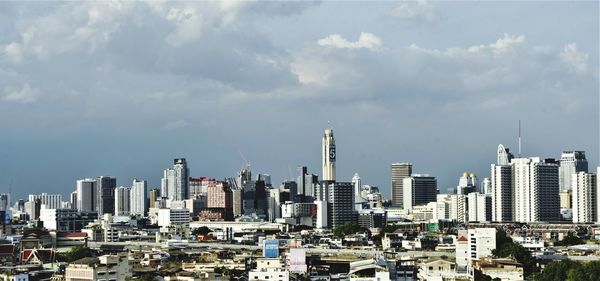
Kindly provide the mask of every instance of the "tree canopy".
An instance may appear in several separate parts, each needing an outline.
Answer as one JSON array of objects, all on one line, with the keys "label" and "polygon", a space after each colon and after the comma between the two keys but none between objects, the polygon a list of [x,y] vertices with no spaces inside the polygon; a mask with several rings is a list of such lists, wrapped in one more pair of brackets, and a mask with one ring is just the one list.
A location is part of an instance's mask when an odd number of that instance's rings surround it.
[{"label": "tree canopy", "polygon": [[546,265],[544,269],[541,273],[535,275],[533,279],[535,281],[595,281],[600,280],[600,261],[593,261],[585,263],[565,259],[561,261],[554,261]]}]

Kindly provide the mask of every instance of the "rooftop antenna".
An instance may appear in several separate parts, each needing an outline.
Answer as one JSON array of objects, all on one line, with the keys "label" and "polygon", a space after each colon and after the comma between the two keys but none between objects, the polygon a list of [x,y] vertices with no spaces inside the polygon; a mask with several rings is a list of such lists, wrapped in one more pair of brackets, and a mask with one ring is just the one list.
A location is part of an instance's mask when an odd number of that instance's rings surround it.
[{"label": "rooftop antenna", "polygon": [[518,123],[518,153],[520,159],[521,157],[521,120],[519,120]]}]

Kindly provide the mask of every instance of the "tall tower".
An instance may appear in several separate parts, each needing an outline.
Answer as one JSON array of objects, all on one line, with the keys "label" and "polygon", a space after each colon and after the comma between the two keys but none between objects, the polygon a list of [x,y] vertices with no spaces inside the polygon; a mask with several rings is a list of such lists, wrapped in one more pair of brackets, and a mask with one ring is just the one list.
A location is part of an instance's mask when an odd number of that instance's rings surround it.
[{"label": "tall tower", "polygon": [[572,184],[571,186],[572,181],[571,179],[573,174],[576,174],[580,172],[588,172],[588,162],[585,155],[585,151],[564,151],[561,155],[559,171],[559,177],[560,191],[566,191],[571,190]]},{"label": "tall tower", "polygon": [[513,159],[513,155],[508,148],[506,148],[501,144],[498,145],[497,154],[497,165],[509,165],[511,160]]},{"label": "tall tower", "polygon": [[323,155],[323,181],[329,181],[334,182],[336,179],[336,152],[335,141],[332,128],[329,128],[325,130],[322,143],[323,143],[322,157]]},{"label": "tall tower", "polygon": [[391,188],[392,202],[392,206],[402,208],[403,206],[403,179],[412,176],[412,163],[393,163],[391,166]]}]

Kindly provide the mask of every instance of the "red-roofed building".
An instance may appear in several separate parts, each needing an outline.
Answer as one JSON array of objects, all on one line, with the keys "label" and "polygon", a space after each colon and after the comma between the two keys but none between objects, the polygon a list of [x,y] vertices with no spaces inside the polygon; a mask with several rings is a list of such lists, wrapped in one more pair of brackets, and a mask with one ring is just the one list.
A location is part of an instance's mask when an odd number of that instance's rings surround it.
[{"label": "red-roofed building", "polygon": [[55,251],[52,249],[28,249],[22,251],[20,256],[20,260],[21,264],[44,264],[53,262],[55,258]]}]

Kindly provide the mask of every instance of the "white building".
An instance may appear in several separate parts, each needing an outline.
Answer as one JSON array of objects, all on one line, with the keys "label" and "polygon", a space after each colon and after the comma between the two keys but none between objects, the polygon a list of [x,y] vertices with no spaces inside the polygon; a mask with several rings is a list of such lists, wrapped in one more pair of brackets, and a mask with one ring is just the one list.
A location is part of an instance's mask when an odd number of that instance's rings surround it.
[{"label": "white building", "polygon": [[163,177],[161,180],[161,195],[168,198],[170,200],[180,201],[183,200],[188,199],[189,177],[189,169],[185,158],[181,158],[179,159],[174,159],[174,163],[173,168],[169,168],[164,171]]},{"label": "white building", "polygon": [[482,181],[482,187],[481,192],[485,194],[492,195],[492,182],[490,178],[488,177],[484,177]]},{"label": "white building", "polygon": [[147,212],[148,207],[147,200],[148,195],[147,194],[147,181],[143,180],[134,179],[130,192],[130,214],[144,216]]},{"label": "white building", "polygon": [[513,172],[515,212],[514,217],[514,221],[523,222],[558,221],[560,218],[559,180],[558,165],[553,159],[542,160],[538,157],[530,158],[517,158],[512,160]]},{"label": "white building", "polygon": [[450,204],[449,219],[460,222],[468,222],[468,207],[467,196],[462,194],[450,194]]},{"label": "white building", "polygon": [[437,181],[435,177],[430,176],[426,174],[414,174],[409,177],[403,178],[403,185],[402,183],[403,191],[403,207],[405,210],[409,210],[414,207],[412,206],[425,205],[431,202],[435,202],[437,195]]},{"label": "white building", "polygon": [[289,271],[283,267],[284,265],[279,258],[260,258],[256,260],[256,269],[249,271],[248,280],[259,280],[282,281],[289,281]]},{"label": "white building", "polygon": [[476,229],[459,230],[458,235],[456,249],[456,262],[458,267],[458,271],[462,272],[468,270],[468,266],[470,265],[472,260],[474,260],[492,256],[492,250],[496,249],[496,228],[474,228]]},{"label": "white building", "polygon": [[32,202],[36,199],[40,199],[42,206],[42,208],[54,209],[61,208],[62,195],[58,194],[52,194],[43,193],[39,194],[29,194],[28,199],[28,201]]},{"label": "white building", "polygon": [[167,227],[173,225],[184,225],[189,226],[190,220],[190,214],[188,209],[158,209],[158,225],[162,227]]},{"label": "white building", "polygon": [[476,192],[472,192],[467,195],[468,201],[468,221],[473,222],[481,222],[490,221],[492,216],[491,217],[492,205],[492,199],[489,195]]},{"label": "white building", "polygon": [[597,175],[592,173],[579,172],[576,174],[571,175],[572,185],[571,184],[572,196],[572,215],[573,223],[591,223],[597,221],[597,206],[598,202]]},{"label": "white building", "polygon": [[322,141],[322,157],[323,179],[325,181],[336,181],[336,152],[335,141],[332,128],[329,128],[325,130]]},{"label": "white building", "polygon": [[130,211],[130,192],[131,188],[129,187],[120,186],[116,188],[115,188],[114,192],[115,204],[114,208],[115,210],[115,215],[120,216],[125,216],[129,215]]},{"label": "white building", "polygon": [[86,212],[96,211],[97,197],[97,183],[96,179],[87,178],[87,179],[78,180],[76,189],[77,197],[77,210],[81,212],[82,211],[88,211]]},{"label": "white building", "polygon": [[501,165],[491,164],[491,182],[492,204],[492,220],[500,222],[509,221],[513,221],[513,204],[514,198],[512,176],[512,167],[509,165]]}]

